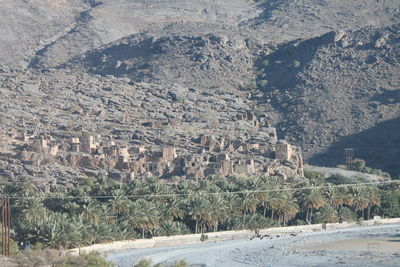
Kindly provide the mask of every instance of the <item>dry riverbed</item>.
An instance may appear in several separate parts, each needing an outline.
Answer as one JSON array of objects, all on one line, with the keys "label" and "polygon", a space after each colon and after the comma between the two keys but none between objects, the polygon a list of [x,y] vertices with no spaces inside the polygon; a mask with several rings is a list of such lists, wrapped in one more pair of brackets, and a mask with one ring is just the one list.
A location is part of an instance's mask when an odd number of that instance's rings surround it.
[{"label": "dry riverbed", "polygon": [[161,263],[170,263],[182,258],[193,266],[228,266],[232,267],[251,266],[328,266],[340,264],[346,266],[393,266],[400,265],[400,224],[365,227],[359,227],[330,231],[299,234],[295,236],[290,235],[265,237],[261,239],[248,239],[188,245],[183,245],[160,248],[142,249],[114,252],[107,254],[107,259],[119,266],[132,266],[142,258],[151,259],[154,264]]}]

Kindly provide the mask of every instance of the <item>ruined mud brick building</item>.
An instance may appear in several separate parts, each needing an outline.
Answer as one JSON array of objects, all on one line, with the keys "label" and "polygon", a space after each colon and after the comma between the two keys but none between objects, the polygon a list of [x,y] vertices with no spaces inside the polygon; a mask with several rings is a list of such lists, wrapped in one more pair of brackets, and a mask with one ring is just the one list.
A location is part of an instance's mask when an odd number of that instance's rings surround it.
[{"label": "ruined mud brick building", "polygon": [[278,140],[275,128],[270,127],[262,118],[257,118],[251,113],[239,114],[239,120],[252,126],[252,131],[238,134],[227,133],[213,134],[199,133],[196,138],[187,141],[185,146],[179,146],[172,144],[165,144],[159,145],[137,142],[136,144],[126,145],[118,144],[114,141],[106,140],[99,135],[85,133],[80,136],[64,137],[55,137],[35,131],[8,134],[9,142],[14,145],[14,158],[24,164],[34,166],[38,168],[60,166],[88,170],[105,170],[110,173],[117,173],[120,179],[129,179],[153,176],[168,179],[173,178],[198,180],[211,175],[219,177],[224,177],[232,175],[244,177],[261,175],[278,176],[284,179],[290,177],[303,176],[303,162],[300,148],[293,146],[282,140]]}]

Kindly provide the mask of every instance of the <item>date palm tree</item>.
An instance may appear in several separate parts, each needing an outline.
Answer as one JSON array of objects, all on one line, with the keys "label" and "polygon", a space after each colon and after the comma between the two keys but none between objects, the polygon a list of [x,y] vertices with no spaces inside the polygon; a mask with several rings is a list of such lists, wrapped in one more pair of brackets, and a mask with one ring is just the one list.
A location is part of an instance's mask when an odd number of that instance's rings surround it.
[{"label": "date palm tree", "polygon": [[195,231],[196,235],[200,229],[202,234],[204,232],[204,228],[207,223],[212,221],[211,219],[211,215],[209,207],[210,203],[209,202],[204,196],[197,193],[197,194],[193,195],[188,202],[187,209],[188,209],[188,213],[195,222]]},{"label": "date palm tree", "polygon": [[29,191],[25,191],[21,196],[21,198],[16,199],[15,203],[15,207],[12,209],[16,211],[15,216],[20,220],[24,220],[30,224],[33,225],[46,216],[46,209],[43,202],[43,198],[38,194],[32,193]]},{"label": "date palm tree", "polygon": [[210,207],[212,226],[215,233],[218,229],[218,227],[219,223],[224,222],[226,221],[228,217],[227,208],[226,202],[223,196],[218,194],[211,194],[213,195],[208,195],[209,209]]},{"label": "date palm tree", "polygon": [[231,222],[233,218],[233,217],[242,215],[241,214],[240,207],[240,199],[237,194],[229,192],[225,192],[223,195],[223,196],[225,200],[226,210],[227,215],[228,231],[230,228]]},{"label": "date palm tree", "polygon": [[327,204],[321,208],[320,211],[321,216],[324,223],[333,223],[338,221],[338,211],[333,207],[329,204]]},{"label": "date palm tree", "polygon": [[19,176],[15,184],[12,188],[11,193],[13,193],[13,195],[22,195],[25,193],[32,193],[36,191],[28,177],[24,176]]},{"label": "date palm tree", "polygon": [[194,181],[188,180],[184,180],[177,186],[178,190],[181,194],[184,194],[189,195],[198,190],[198,187]]},{"label": "date palm tree", "polygon": [[95,181],[92,186],[88,187],[89,191],[90,190],[89,194],[94,195],[105,195],[113,191],[111,189],[114,185],[114,181],[110,180],[110,178],[106,176],[104,176],[95,180]]},{"label": "date palm tree", "polygon": [[146,232],[148,232],[152,233],[153,229],[158,225],[159,225],[159,213],[157,209],[156,208],[155,204],[152,203],[144,200],[138,200],[136,203],[139,209],[144,213],[144,217],[142,219],[142,227],[141,225],[142,231],[142,238],[144,238]]},{"label": "date palm tree", "polygon": [[301,190],[298,195],[300,202],[301,207],[306,210],[306,222],[311,225],[311,222],[313,214],[313,210],[316,209],[320,208],[325,205],[325,200],[322,193],[320,189],[316,188],[313,188],[309,189]]},{"label": "date palm tree", "polygon": [[90,199],[86,205],[86,203],[81,206],[81,212],[84,218],[85,218],[96,223],[102,220],[101,205],[98,201],[91,199]]},{"label": "date palm tree", "polygon": [[153,177],[149,177],[143,183],[141,188],[139,188],[138,193],[140,195],[148,201],[153,202],[159,202],[163,203],[168,195],[172,193],[171,188],[165,184],[161,182],[159,178]]},{"label": "date palm tree", "polygon": [[130,181],[125,184],[124,184],[123,188],[127,196],[132,197],[136,196],[140,194],[142,188],[145,186],[143,181],[135,179]]},{"label": "date palm tree", "polygon": [[329,203],[332,207],[336,208],[336,209],[341,207],[344,205],[351,205],[352,201],[352,198],[347,188],[341,188],[330,186],[325,189],[325,190],[323,194],[324,198],[325,198],[327,203]]},{"label": "date palm tree", "polygon": [[168,236],[184,234],[188,234],[191,232],[190,231],[186,225],[184,223],[180,222],[168,221],[170,222],[164,222],[157,227],[156,227],[155,231],[155,235],[158,236]]},{"label": "date palm tree", "polygon": [[257,200],[257,205],[260,205],[263,209],[263,213],[264,217],[266,216],[267,206],[267,202],[269,198],[269,194],[267,191],[268,187],[266,183],[260,178],[252,178],[254,179],[249,179],[247,182],[247,189],[254,191],[255,191],[254,196]]},{"label": "date palm tree", "polygon": [[265,204],[267,208],[271,211],[270,218],[270,219],[274,219],[275,212],[279,210],[279,207],[283,205],[284,200],[284,196],[285,192],[281,191],[278,191],[279,188],[275,185],[271,188],[276,190],[277,191],[270,191],[269,193],[269,197],[266,201]]},{"label": "date palm tree", "polygon": [[111,211],[117,216],[122,215],[128,213],[129,210],[132,203],[127,197],[124,190],[120,188],[115,190],[112,193],[112,198],[108,200],[109,205],[110,203]]},{"label": "date palm tree", "polygon": [[354,209],[355,215],[356,220],[357,218],[357,214],[360,210],[362,213],[362,218],[364,218],[364,211],[369,205],[369,198],[368,200],[369,191],[364,187],[353,187],[351,188],[352,200],[352,208]]},{"label": "date palm tree", "polygon": [[143,199],[139,199],[135,201],[128,213],[124,215],[124,220],[130,225],[135,228],[140,230],[142,238],[144,239],[146,232],[151,232],[159,223],[159,214],[156,208],[155,204],[149,202]]},{"label": "date palm tree", "polygon": [[54,212],[49,212],[45,218],[41,221],[36,224],[36,236],[38,241],[47,244],[49,247],[58,249],[61,248],[71,248],[76,246],[83,242],[80,234],[82,225],[68,218],[67,214],[58,213]]},{"label": "date palm tree", "polygon": [[184,204],[185,204],[183,200],[178,196],[175,195],[170,197],[165,198],[165,205],[164,207],[167,215],[171,217],[173,218],[171,219],[179,220],[183,219],[185,215]]},{"label": "date palm tree", "polygon": [[279,223],[283,222],[283,226],[286,226],[289,220],[293,218],[297,213],[299,208],[296,198],[294,197],[292,193],[288,192],[284,192],[280,194],[280,201],[278,206],[277,207],[277,212],[279,217],[278,221]]},{"label": "date palm tree", "polygon": [[380,195],[378,189],[375,187],[367,187],[368,195],[368,199],[367,216],[367,220],[371,219],[370,218],[371,208],[374,206],[378,206],[381,204]]},{"label": "date palm tree", "polygon": [[201,180],[199,183],[199,191],[204,191],[208,193],[215,193],[220,192],[220,188],[211,180],[207,180],[209,179],[205,180]]},{"label": "date palm tree", "polygon": [[254,213],[256,211],[258,202],[253,192],[246,192],[245,193],[244,192],[239,200],[239,208],[242,214],[242,225],[244,228],[244,223],[245,215],[250,213]]}]

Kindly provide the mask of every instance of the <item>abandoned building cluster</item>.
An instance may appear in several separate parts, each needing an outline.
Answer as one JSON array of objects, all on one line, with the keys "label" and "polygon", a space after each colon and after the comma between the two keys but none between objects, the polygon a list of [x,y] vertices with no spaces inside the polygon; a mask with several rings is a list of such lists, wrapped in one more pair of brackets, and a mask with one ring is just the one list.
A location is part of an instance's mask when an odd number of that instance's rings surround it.
[{"label": "abandoned building cluster", "polygon": [[180,177],[186,179],[199,179],[212,175],[223,177],[231,175],[244,176],[264,175],[279,176],[285,179],[291,176],[303,176],[303,166],[300,148],[293,146],[282,140],[277,140],[275,128],[266,127],[248,137],[231,137],[202,134],[191,141],[191,145],[184,148],[172,145],[148,146],[141,144],[125,146],[119,145],[112,141],[103,141],[101,135],[85,134],[80,136],[65,138],[55,138],[49,135],[32,132],[24,132],[17,137],[19,143],[18,152],[15,156],[24,164],[43,165],[57,164],[76,168],[113,170],[121,173],[126,177],[131,179],[152,176],[163,178]]}]

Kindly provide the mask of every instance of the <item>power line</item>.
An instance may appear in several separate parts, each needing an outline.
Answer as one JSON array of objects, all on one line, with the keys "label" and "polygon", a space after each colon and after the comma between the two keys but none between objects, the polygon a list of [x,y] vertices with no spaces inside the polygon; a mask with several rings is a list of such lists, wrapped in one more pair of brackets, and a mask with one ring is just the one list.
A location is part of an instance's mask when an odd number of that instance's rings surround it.
[{"label": "power line", "polygon": [[217,195],[240,194],[244,194],[249,193],[253,194],[260,193],[276,192],[293,191],[313,189],[335,188],[348,187],[353,187],[374,185],[395,184],[400,184],[400,180],[396,180],[392,181],[370,182],[365,183],[347,184],[333,185],[311,186],[295,188],[281,188],[277,189],[257,190],[233,191],[215,192],[195,191],[191,193],[182,193],[160,194],[152,194],[130,195],[118,195],[80,196],[16,196],[2,196],[4,197],[8,197],[11,199],[60,199],[69,200],[90,198],[93,199],[110,199],[118,197],[123,198],[150,198],[163,197],[186,196],[192,196],[197,194],[204,195]]}]

